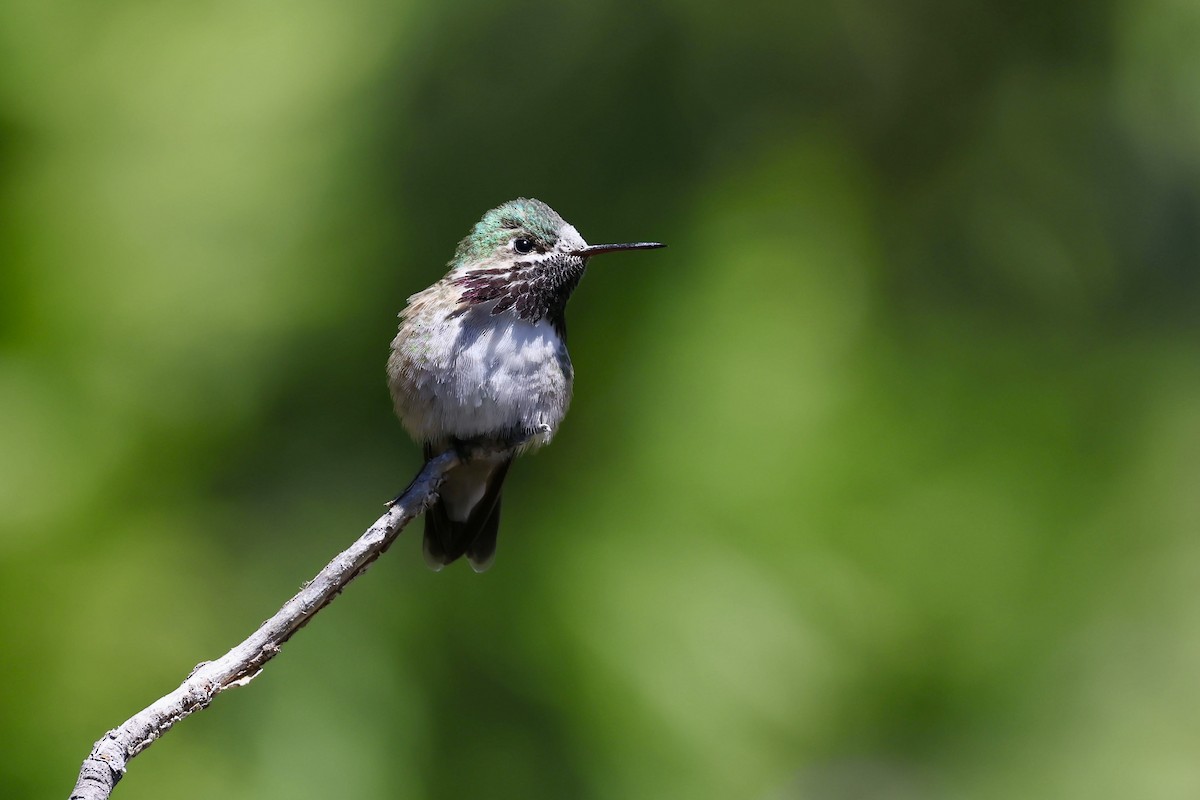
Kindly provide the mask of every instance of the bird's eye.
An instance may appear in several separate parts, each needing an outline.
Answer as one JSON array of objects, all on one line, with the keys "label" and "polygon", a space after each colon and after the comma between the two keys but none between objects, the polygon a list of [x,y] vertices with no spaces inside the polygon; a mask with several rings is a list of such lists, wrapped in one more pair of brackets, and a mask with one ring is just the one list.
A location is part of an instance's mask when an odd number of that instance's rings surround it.
[{"label": "bird's eye", "polygon": [[513,242],[513,247],[516,252],[523,254],[527,254],[533,251],[534,245],[532,241],[526,238],[516,238]]}]

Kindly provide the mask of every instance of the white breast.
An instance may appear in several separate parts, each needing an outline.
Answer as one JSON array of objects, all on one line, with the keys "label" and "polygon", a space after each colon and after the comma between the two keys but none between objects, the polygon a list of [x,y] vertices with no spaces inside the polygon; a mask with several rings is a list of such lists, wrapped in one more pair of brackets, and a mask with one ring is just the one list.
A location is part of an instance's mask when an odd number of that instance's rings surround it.
[{"label": "white breast", "polygon": [[506,313],[492,318],[484,307],[406,335],[403,327],[394,344],[396,367],[392,372],[392,389],[398,412],[406,427],[417,440],[434,441],[450,436],[464,439],[510,431],[539,432],[535,445],[548,443],[565,415],[571,392],[571,366],[564,344],[552,325],[543,319],[533,324]]}]

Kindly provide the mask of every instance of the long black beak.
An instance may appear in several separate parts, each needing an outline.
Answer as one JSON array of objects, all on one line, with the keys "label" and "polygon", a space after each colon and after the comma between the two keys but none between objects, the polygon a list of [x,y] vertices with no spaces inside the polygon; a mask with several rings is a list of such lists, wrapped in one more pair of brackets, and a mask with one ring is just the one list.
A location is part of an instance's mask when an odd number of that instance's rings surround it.
[{"label": "long black beak", "polygon": [[650,242],[639,242],[637,243],[630,243],[608,244],[590,245],[571,252],[572,255],[588,258],[592,256],[607,253],[631,250],[652,249],[662,248],[666,246],[662,243]]}]

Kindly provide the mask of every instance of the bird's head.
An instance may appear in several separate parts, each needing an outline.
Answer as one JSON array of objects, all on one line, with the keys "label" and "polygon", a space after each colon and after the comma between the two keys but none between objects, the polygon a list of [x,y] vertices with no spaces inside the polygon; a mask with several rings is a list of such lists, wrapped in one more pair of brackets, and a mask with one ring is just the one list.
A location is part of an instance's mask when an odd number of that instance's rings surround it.
[{"label": "bird's head", "polygon": [[535,322],[544,317],[560,320],[567,300],[579,281],[590,258],[596,255],[627,250],[660,248],[665,245],[651,242],[588,245],[576,229],[545,203],[535,199],[518,198],[488,211],[460,243],[451,262],[451,281],[463,289],[459,301],[464,308],[490,303],[493,316],[511,310],[522,318]]}]

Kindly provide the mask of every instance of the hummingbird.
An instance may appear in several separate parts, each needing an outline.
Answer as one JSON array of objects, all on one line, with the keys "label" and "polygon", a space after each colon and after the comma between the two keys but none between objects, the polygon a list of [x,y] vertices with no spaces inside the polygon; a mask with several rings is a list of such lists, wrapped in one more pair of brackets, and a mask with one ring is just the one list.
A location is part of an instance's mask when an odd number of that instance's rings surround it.
[{"label": "hummingbird", "polygon": [[573,369],[566,345],[565,307],[592,257],[619,251],[662,248],[658,242],[588,245],[577,230],[544,202],[520,197],[487,211],[458,245],[445,276],[430,287],[408,298],[387,364],[387,377],[396,412],[411,437],[422,446],[426,461],[453,447],[465,458],[445,476],[437,500],[425,513],[423,552],[426,563],[435,571],[465,555],[475,572],[485,571],[494,561],[503,483],[515,454],[534,450],[550,442],[564,418],[572,395]]}]

